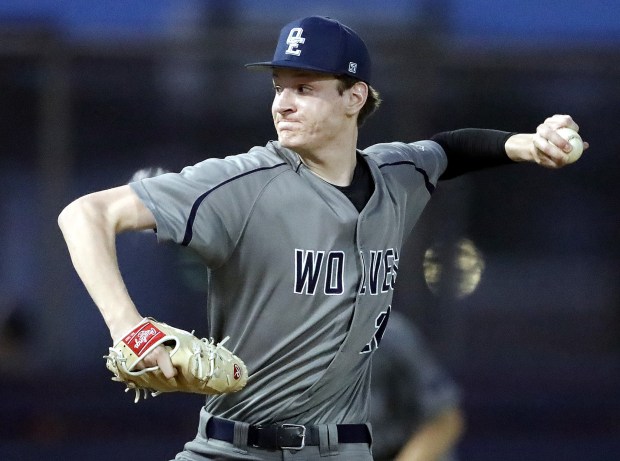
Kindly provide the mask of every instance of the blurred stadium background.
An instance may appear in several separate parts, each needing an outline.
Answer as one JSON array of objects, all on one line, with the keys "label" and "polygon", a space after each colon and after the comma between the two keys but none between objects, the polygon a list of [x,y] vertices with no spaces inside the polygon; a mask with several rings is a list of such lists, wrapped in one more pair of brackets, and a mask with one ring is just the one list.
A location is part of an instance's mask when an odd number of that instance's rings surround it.
[{"label": "blurred stadium background", "polygon": [[[140,168],[161,167],[174,171],[207,157],[238,153],[274,137],[268,109],[272,94],[267,75],[245,71],[243,63],[270,57],[279,29],[285,22],[309,14],[329,15],[350,24],[366,39],[375,61],[374,86],[383,94],[384,105],[361,131],[360,147],[383,140],[417,140],[439,131],[468,126],[529,131],[552,113],[571,113],[592,146],[579,163],[557,172],[527,166],[474,174],[443,183],[402,254],[394,307],[408,314],[427,334],[438,356],[464,389],[467,432],[458,450],[462,461],[612,461],[620,459],[620,201],[618,191],[620,172],[620,2],[613,0],[576,1],[440,0],[275,1],[87,0],[0,0],[0,404],[0,460],[169,459],[194,435],[201,396],[169,395],[135,405],[119,384],[110,382],[101,357],[109,345],[107,329],[74,273],[55,221],[63,206],[78,195],[124,183]],[[120,236],[120,261],[132,293],[143,312],[203,335],[205,295],[192,256],[165,246],[154,252],[152,235]]]}]

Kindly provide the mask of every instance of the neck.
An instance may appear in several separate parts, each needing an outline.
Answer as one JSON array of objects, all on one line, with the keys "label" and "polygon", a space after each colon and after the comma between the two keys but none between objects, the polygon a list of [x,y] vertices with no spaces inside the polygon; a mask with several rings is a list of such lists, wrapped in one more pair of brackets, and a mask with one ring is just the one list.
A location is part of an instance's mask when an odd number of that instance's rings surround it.
[{"label": "neck", "polygon": [[351,183],[357,160],[356,153],[356,138],[353,142],[335,146],[318,151],[304,152],[298,152],[301,160],[311,171],[322,179],[334,185],[341,186],[347,186]]},{"label": "neck", "polygon": [[[311,157],[304,157],[300,155],[301,161],[307,166],[310,171],[322,179],[334,185],[341,186],[349,186],[353,178],[353,174],[356,164],[356,159],[355,152],[353,152],[353,156],[346,155],[347,158],[337,159],[330,161],[325,161],[317,160]],[[346,156],[340,153],[344,157]]]}]

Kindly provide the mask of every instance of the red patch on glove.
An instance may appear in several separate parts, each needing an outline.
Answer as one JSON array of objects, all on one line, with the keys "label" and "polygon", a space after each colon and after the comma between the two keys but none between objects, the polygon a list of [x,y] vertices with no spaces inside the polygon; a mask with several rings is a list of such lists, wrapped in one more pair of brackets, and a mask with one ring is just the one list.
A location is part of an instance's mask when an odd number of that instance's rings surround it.
[{"label": "red patch on glove", "polygon": [[149,321],[139,325],[126,336],[123,341],[139,358],[155,343],[163,338],[166,335]]}]

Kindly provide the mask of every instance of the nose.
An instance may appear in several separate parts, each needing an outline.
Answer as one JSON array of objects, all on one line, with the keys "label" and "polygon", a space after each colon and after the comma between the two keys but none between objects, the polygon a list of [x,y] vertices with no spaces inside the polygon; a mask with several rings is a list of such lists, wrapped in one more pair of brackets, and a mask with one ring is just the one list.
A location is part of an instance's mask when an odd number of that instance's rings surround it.
[{"label": "nose", "polygon": [[294,111],[294,93],[291,89],[285,88],[275,94],[273,104],[273,109],[274,113],[278,113],[282,114]]}]

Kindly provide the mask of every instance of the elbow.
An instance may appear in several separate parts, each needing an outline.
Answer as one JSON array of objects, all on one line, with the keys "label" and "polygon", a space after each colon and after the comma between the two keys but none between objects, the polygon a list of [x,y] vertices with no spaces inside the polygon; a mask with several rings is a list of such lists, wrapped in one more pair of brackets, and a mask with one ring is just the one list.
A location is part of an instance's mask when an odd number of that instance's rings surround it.
[{"label": "elbow", "polygon": [[65,207],[59,214],[57,219],[57,223],[60,229],[64,234],[69,227],[72,221],[74,221],[77,210],[76,210],[79,206],[78,202],[79,198]]},{"label": "elbow", "polygon": [[68,204],[60,213],[57,219],[57,223],[62,233],[66,236],[70,230],[80,227],[84,223],[93,219],[94,205],[91,200],[88,199],[88,196],[83,196]]}]

